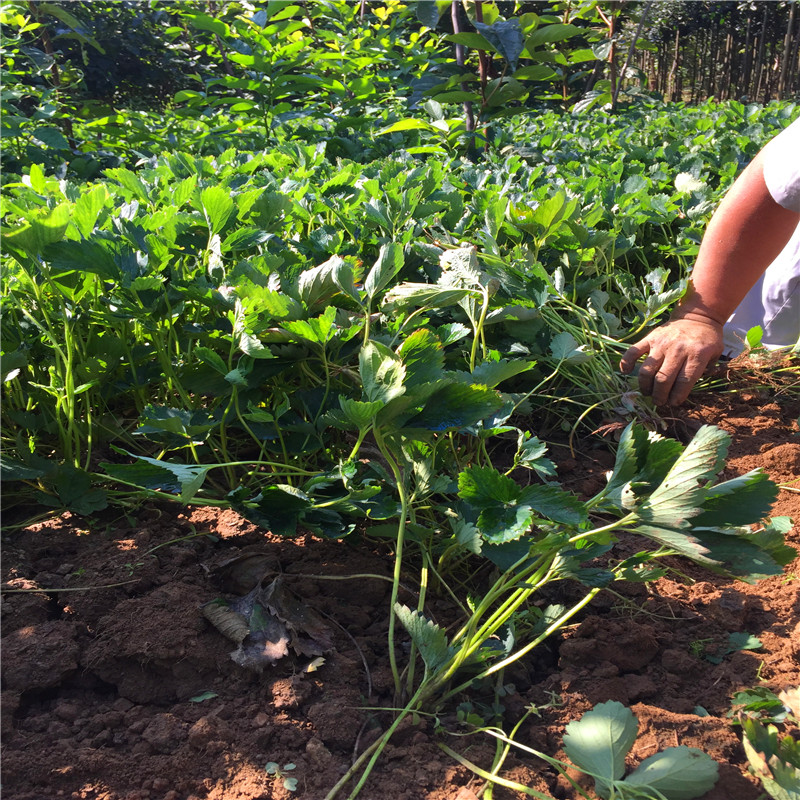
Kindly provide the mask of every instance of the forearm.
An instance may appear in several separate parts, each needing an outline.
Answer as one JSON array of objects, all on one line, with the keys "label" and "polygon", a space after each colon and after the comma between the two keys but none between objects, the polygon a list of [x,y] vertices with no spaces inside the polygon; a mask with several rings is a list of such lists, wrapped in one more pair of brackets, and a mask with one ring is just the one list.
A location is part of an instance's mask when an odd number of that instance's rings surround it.
[{"label": "forearm", "polygon": [[764,182],[762,158],[757,156],[725,196],[707,227],[693,271],[688,292],[673,314],[673,319],[693,319],[721,326],[733,312],[749,290],[785,246],[800,221],[800,215],[781,206],[773,200]]}]

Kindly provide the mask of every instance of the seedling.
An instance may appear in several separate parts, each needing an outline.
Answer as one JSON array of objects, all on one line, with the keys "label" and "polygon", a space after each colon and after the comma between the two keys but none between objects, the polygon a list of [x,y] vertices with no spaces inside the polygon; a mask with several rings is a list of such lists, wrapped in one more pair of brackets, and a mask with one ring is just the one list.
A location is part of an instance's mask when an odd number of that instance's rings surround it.
[{"label": "seedling", "polygon": [[[785,729],[788,724],[796,726],[800,720],[800,690],[796,688],[783,691],[776,695],[768,689],[761,687],[734,695],[733,707],[739,706],[738,720],[743,730],[743,745],[753,774],[758,777],[767,793],[776,800],[800,800],[800,741],[795,727],[794,735]],[[778,724],[763,724],[763,718]]]},{"label": "seedling", "polygon": [[743,716],[779,724],[789,721],[800,723],[800,707],[796,712],[792,712],[790,692],[781,692],[778,696],[770,689],[766,687],[758,687],[753,689],[748,689],[734,694],[731,701],[732,709],[728,716],[737,721]]},{"label": "seedling", "polygon": [[270,761],[265,765],[265,769],[268,775],[272,775],[276,781],[282,781],[282,786],[288,791],[292,792],[296,791],[298,783],[298,779],[293,777],[287,777],[285,773],[297,768],[294,763],[287,763],[281,766],[276,762]]},{"label": "seedling", "polygon": [[568,780],[579,795],[590,800],[590,795],[571,778],[567,771],[572,765],[594,779],[596,795],[605,800],[692,800],[705,794],[717,783],[719,765],[706,754],[696,749],[683,746],[668,748],[646,759],[635,769],[625,776],[625,761],[637,737],[638,721],[628,708],[614,700],[596,706],[579,719],[567,725],[563,746],[571,764],[516,742],[513,738],[521,723],[517,724],[509,737],[497,729],[481,729],[507,746],[495,761],[491,772],[485,771],[445,745],[440,743],[440,748],[488,782],[487,796],[491,796],[491,785],[495,784],[516,790],[528,796],[546,800],[552,799],[531,788],[501,777],[497,774],[511,745],[544,760]]},{"label": "seedling", "polygon": [[720,664],[724,658],[732,653],[742,650],[759,650],[762,646],[762,642],[756,637],[744,632],[734,632],[729,634],[727,646],[715,653],[711,654],[706,653],[704,657],[708,661],[713,664]]},{"label": "seedling", "polygon": [[690,642],[689,649],[692,655],[698,658],[704,657],[707,644],[713,640],[710,638],[703,639],[698,639]]},{"label": "seedling", "polygon": [[563,744],[567,756],[578,769],[594,778],[596,793],[605,800],[624,800],[628,798],[657,798],[661,800],[689,800],[702,796],[714,786],[718,777],[718,764],[706,754],[696,749],[683,746],[668,748],[645,759],[635,770],[625,776],[625,759],[635,741],[638,730],[638,720],[630,710],[616,701],[610,701],[597,706],[567,726]]}]

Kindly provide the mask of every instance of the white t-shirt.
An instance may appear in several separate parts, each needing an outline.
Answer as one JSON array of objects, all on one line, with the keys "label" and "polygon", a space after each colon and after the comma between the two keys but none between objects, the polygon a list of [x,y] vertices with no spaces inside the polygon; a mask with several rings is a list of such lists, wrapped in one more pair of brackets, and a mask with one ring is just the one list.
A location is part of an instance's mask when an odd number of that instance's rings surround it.
[{"label": "white t-shirt", "polygon": [[764,161],[763,165],[765,182],[770,193],[777,203],[790,210],[800,213],[800,117],[766,145],[763,152]]},{"label": "white t-shirt", "polygon": [[[732,357],[743,351],[747,332],[758,325],[763,329],[761,344],[768,349],[796,347],[800,344],[800,223],[788,243],[759,280],[748,293],[724,326],[724,355]],[[763,151],[764,180],[774,200],[785,208],[800,213],[800,117],[766,145]]]}]

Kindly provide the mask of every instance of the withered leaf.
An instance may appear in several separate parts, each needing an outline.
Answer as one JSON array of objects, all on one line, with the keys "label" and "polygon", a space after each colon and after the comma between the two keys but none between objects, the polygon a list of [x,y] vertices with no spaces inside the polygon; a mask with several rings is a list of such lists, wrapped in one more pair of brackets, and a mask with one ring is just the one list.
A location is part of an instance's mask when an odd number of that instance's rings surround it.
[{"label": "withered leaf", "polygon": [[258,585],[245,596],[231,601],[218,599],[203,606],[204,616],[225,636],[239,645],[231,654],[232,660],[241,666],[261,672],[267,665],[271,665],[289,653],[289,646],[298,655],[310,657],[320,656],[332,648],[331,632],[320,617],[310,609],[285,586],[281,578],[277,577],[266,586]]},{"label": "withered leaf", "polygon": [[203,606],[202,610],[205,617],[222,634],[238,644],[242,642],[249,634],[249,627],[247,619],[241,614],[236,612],[223,601],[216,600]]}]

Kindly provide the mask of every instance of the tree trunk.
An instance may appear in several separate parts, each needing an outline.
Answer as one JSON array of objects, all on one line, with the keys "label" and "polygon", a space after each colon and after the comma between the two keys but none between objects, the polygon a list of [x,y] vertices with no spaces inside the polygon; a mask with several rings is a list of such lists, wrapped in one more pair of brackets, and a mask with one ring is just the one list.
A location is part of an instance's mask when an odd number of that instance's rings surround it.
[{"label": "tree trunk", "polygon": [[677,96],[679,91],[679,86],[678,73],[680,65],[680,35],[679,28],[676,27],[672,56],[672,60],[670,68],[668,82],[671,101],[680,101],[681,97]]},{"label": "tree trunk", "polygon": [[[53,59],[50,72],[58,103],[62,102],[62,82],[49,31],[46,23],[42,22],[38,5],[33,0],[29,0],[28,6],[34,20],[40,24],[39,36],[43,51]],[[63,127],[72,148],[76,147],[73,125],[70,117],[66,115],[56,121]]]},{"label": "tree trunk", "polygon": [[767,103],[774,99],[774,95],[776,82],[776,59],[774,43],[770,41],[767,46],[767,52],[765,64],[766,74],[764,94],[764,98],[763,103]]},{"label": "tree trunk", "polygon": [[760,102],[762,87],[762,80],[765,70],[764,60],[765,54],[766,33],[768,14],[768,4],[764,2],[763,7],[762,25],[759,42],[756,65],[756,70],[757,74],[755,87],[755,94],[754,98],[755,102]]},{"label": "tree trunk", "polygon": [[[466,100],[463,104],[463,108],[465,116],[465,124],[467,133],[473,133],[475,129],[475,121],[472,102]],[[451,18],[454,35],[461,32],[459,17],[459,0],[452,0],[451,5]],[[462,69],[465,65],[465,49],[463,45],[455,43],[456,63]],[[469,87],[466,83],[462,83],[461,87],[463,91],[469,91]]]},{"label": "tree trunk", "polygon": [[[216,44],[221,56],[224,70],[227,75],[232,76],[233,72],[232,68],[225,51],[225,47],[220,36],[215,33],[214,36]],[[216,2],[213,0],[209,0],[208,6],[212,16],[216,17],[218,16]]]},{"label": "tree trunk", "polygon": [[797,82],[800,75],[800,35],[795,37],[793,49],[793,54],[790,63],[790,74],[788,80],[788,86],[790,91],[797,92],[798,88]]},{"label": "tree trunk", "polygon": [[694,103],[697,98],[698,62],[699,64],[699,41],[698,36],[696,33],[692,38],[692,62],[690,74],[690,102]]},{"label": "tree trunk", "polygon": [[717,65],[719,52],[719,29],[714,25],[712,33],[710,50],[708,62],[708,67],[707,78],[708,76],[707,93],[707,97],[714,97],[716,92]]},{"label": "tree trunk", "polygon": [[778,99],[783,99],[785,95],[792,51],[793,38],[792,35],[797,4],[794,2],[790,4],[789,16],[784,43],[781,65],[780,77],[778,87]]},{"label": "tree trunk", "polygon": [[752,36],[752,18],[748,9],[747,14],[745,42],[742,68],[741,66],[739,85],[741,89],[741,95],[751,96],[751,68],[752,64],[751,51],[753,45]]},{"label": "tree trunk", "polygon": [[[612,108],[616,107],[617,100],[622,80],[624,80],[636,46],[645,22],[651,8],[654,0],[649,0],[645,5],[627,54],[621,73],[620,79],[617,84],[612,99]],[[677,37],[678,35],[676,31],[676,49],[677,47]]]},{"label": "tree trunk", "polygon": [[611,111],[613,114],[616,110],[617,85],[616,48],[614,38],[616,34],[616,21],[615,10],[616,2],[610,2],[610,11],[608,21],[609,37],[611,41],[608,58],[609,66],[609,76],[612,95]]},{"label": "tree trunk", "polygon": [[729,99],[731,82],[733,42],[733,29],[734,23],[733,18],[731,18],[727,35],[725,41],[722,71],[719,87],[719,93],[720,99],[724,101]]}]

